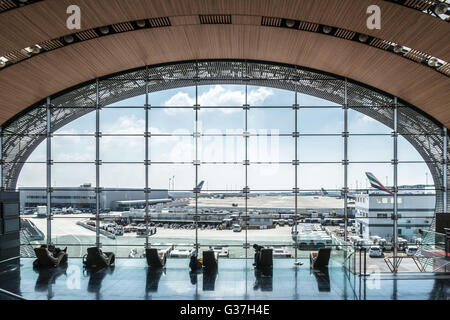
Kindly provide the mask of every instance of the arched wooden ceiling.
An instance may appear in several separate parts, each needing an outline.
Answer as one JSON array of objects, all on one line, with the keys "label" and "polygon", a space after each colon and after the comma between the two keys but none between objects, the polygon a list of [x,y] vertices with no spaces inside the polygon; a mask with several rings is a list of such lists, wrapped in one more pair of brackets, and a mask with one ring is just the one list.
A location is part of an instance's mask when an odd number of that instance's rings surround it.
[{"label": "arched wooden ceiling", "polygon": [[[0,123],[3,123],[27,107],[46,97],[88,80],[135,67],[186,60],[217,59],[253,59],[299,65],[329,72],[361,82],[392,94],[418,107],[449,127],[450,119],[450,78],[427,67],[386,51],[352,41],[304,31],[261,26],[261,16],[268,16],[289,18],[334,26],[363,33],[410,47],[450,62],[450,27],[448,23],[420,13],[414,10],[379,0],[153,0],[44,0],[19,9],[11,10],[0,14],[0,55],[74,32],[66,28],[66,6],[73,4],[80,5],[82,13],[82,26],[83,30],[116,23],[154,17],[170,17],[171,27],[145,29],[115,34],[78,43],[34,56],[0,71]],[[368,30],[366,26],[366,8],[372,4],[378,4],[382,11],[382,30]],[[198,14],[231,14],[233,23],[228,25],[215,25],[199,24]]]}]

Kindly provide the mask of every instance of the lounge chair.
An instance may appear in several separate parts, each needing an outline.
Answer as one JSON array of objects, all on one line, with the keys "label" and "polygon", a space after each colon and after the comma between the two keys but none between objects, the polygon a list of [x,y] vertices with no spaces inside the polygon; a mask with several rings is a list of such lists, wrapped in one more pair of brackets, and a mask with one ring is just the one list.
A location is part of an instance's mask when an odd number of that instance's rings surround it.
[{"label": "lounge chair", "polygon": [[36,267],[56,267],[60,265],[61,264],[67,263],[68,257],[67,253],[63,251],[59,252],[56,258],[51,255],[47,248],[39,247],[41,248],[35,248],[34,251],[37,258],[33,264]]},{"label": "lounge chair", "polygon": [[203,268],[207,269],[211,269],[211,270],[219,268],[218,267],[218,253],[213,251],[214,250],[206,250],[204,251],[203,252]]},{"label": "lounge chair", "polygon": [[102,268],[113,265],[115,261],[115,257],[114,253],[110,252],[106,252],[102,253],[100,249],[96,247],[92,247],[87,249],[88,253],[83,258],[83,263],[86,267],[91,268]]},{"label": "lounge chair", "polygon": [[148,266],[155,269],[164,268],[165,266],[167,257],[166,252],[160,252],[159,254],[157,248],[147,248],[146,251],[146,257]]},{"label": "lounge chair", "polygon": [[311,252],[310,255],[310,268],[323,268],[328,267],[331,252],[331,248],[320,248],[318,252]]},{"label": "lounge chair", "polygon": [[263,248],[260,253],[259,256],[259,263],[257,263],[257,268],[262,269],[272,268],[273,266],[273,249]]}]

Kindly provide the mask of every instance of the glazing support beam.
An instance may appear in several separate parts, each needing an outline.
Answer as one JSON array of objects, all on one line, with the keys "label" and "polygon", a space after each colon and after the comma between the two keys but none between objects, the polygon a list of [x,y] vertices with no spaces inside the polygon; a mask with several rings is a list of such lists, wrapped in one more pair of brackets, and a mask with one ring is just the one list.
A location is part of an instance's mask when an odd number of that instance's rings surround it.
[{"label": "glazing support beam", "polygon": [[95,189],[96,195],[96,247],[99,248],[101,247],[100,238],[100,108],[99,85],[99,81],[100,80],[96,79],[96,163],[96,191]]},{"label": "glazing support beam", "polygon": [[394,123],[393,142],[393,196],[394,200],[393,229],[393,255],[394,273],[398,271],[397,268],[398,242],[398,101],[397,97],[394,97],[394,110],[393,119]]},{"label": "glazing support beam", "polygon": [[51,244],[51,184],[51,167],[52,163],[51,158],[51,135],[52,137],[51,130],[51,101],[49,96],[46,101],[46,110],[47,128],[46,133],[47,141],[46,148],[47,146],[46,159],[46,165],[47,169],[46,174],[46,183],[47,187],[46,194],[46,200],[47,230],[47,244]]},{"label": "glazing support beam", "polygon": [[447,193],[447,189],[448,175],[447,177],[448,171],[448,158],[447,154],[448,150],[448,142],[447,129],[444,125],[443,128],[443,162],[442,160],[443,166],[443,186],[442,190],[443,194],[443,212],[446,213],[448,212]]},{"label": "glazing support beam", "polygon": [[[299,107],[298,102],[298,89],[296,83],[295,90],[294,112],[295,122],[295,132],[294,136],[295,150],[295,163],[294,167],[295,173],[295,185],[294,189],[295,195],[294,193],[295,207],[295,222],[294,227],[295,225],[294,235],[295,257],[296,264],[298,260],[298,160],[298,136],[299,138],[298,129],[298,111]],[[296,278],[297,276],[297,269],[296,271]],[[297,280],[296,283],[297,286]]]},{"label": "glazing support beam", "polygon": [[344,146],[344,187],[344,241],[347,242],[348,240],[348,182],[348,86],[347,79],[345,79],[344,92],[344,129],[343,136],[344,142],[343,140]]},{"label": "glazing support beam", "polygon": [[146,245],[145,243],[146,248],[149,248],[149,190],[149,167],[148,169],[149,163],[149,105],[149,85],[148,72],[146,72],[145,105],[145,210],[146,232]]}]

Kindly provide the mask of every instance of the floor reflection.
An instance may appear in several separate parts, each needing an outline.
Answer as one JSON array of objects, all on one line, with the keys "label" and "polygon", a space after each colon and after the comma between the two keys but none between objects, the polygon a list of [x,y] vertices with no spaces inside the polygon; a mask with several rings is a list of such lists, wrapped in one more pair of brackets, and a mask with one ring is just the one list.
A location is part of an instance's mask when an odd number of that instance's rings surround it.
[{"label": "floor reflection", "polygon": [[369,279],[345,272],[341,265],[332,260],[328,269],[312,271],[307,267],[294,266],[293,260],[285,259],[274,260],[273,270],[255,270],[252,266],[252,259],[223,259],[217,272],[189,272],[187,259],[169,259],[165,270],[148,269],[145,259],[118,259],[115,267],[98,270],[84,270],[81,259],[71,259],[67,268],[54,268],[33,270],[32,259],[21,259],[19,268],[0,269],[0,287],[31,300],[61,299],[66,300],[103,299],[119,300],[128,299],[179,299],[183,300],[204,299],[248,299],[252,300],[265,299],[330,299],[334,300],[357,299],[391,300],[396,299],[433,299],[448,300],[450,287],[450,275],[414,274],[384,275]]},{"label": "floor reflection", "polygon": [[331,288],[330,287],[330,279],[329,272],[328,268],[325,268],[321,269],[317,269],[311,270],[311,271],[316,279],[319,292],[330,292]]},{"label": "floor reflection", "polygon": [[156,269],[154,268],[147,268],[146,287],[146,292],[157,292],[158,290],[159,282],[162,275],[165,274],[165,270],[161,268]]},{"label": "floor reflection", "polygon": [[87,292],[95,293],[96,299],[97,300],[98,300],[102,299],[101,292],[102,283],[106,275],[115,273],[114,272],[115,268],[116,267],[112,266],[111,267],[101,268],[98,269],[94,268],[86,268],[84,269],[85,273],[89,276],[88,286],[87,290],[89,291]]},{"label": "floor reflection", "polygon": [[47,299],[51,299],[54,297],[53,286],[58,278],[63,275],[66,275],[67,268],[67,264],[56,267],[50,267],[34,268],[34,272],[38,273],[38,277],[35,284],[35,292],[47,292]]},{"label": "floor reflection", "polygon": [[204,271],[203,274],[203,291],[214,291],[215,289],[215,284],[217,277],[217,273],[218,275],[217,269],[213,269],[213,270]]},{"label": "floor reflection", "polygon": [[272,268],[268,268],[266,269],[256,269],[254,270],[255,278],[255,282],[253,288],[253,290],[258,291],[256,290],[267,291],[273,291],[273,270]]}]

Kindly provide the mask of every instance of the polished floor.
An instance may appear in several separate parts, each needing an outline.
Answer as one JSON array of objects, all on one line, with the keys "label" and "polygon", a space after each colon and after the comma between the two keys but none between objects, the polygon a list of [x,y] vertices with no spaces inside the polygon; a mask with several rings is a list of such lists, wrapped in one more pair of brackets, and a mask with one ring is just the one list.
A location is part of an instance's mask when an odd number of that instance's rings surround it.
[{"label": "polished floor", "polygon": [[303,266],[295,267],[292,259],[275,259],[272,273],[258,273],[253,269],[251,260],[239,259],[220,259],[218,273],[193,273],[189,271],[187,259],[169,259],[165,270],[159,271],[149,270],[144,259],[117,259],[115,267],[89,272],[82,267],[81,259],[70,259],[68,266],[37,271],[32,266],[33,259],[22,258],[20,264],[8,263],[0,267],[0,287],[28,299],[37,300],[88,300],[103,299],[108,300],[175,299],[191,300],[196,299],[224,299],[241,300],[245,299],[322,300],[358,300],[362,299],[403,300],[413,299],[426,300],[448,300],[450,296],[450,275],[422,274],[403,274],[396,276],[388,274],[370,277],[365,280],[346,271],[332,260],[328,271],[310,271],[309,262],[305,260]]}]

